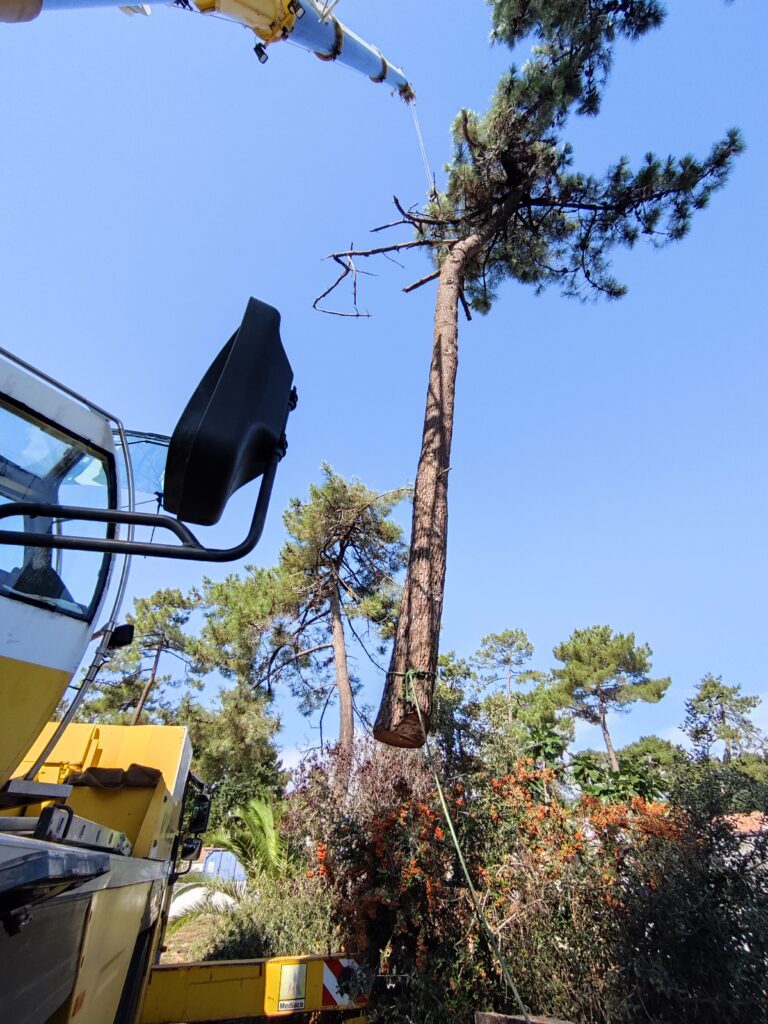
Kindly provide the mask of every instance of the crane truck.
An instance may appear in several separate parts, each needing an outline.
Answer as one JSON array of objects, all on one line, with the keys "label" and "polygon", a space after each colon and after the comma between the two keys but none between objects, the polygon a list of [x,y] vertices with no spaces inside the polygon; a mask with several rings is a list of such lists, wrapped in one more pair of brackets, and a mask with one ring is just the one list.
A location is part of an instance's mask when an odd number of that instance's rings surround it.
[{"label": "crane truck", "polygon": [[[344,956],[165,965],[159,960],[173,883],[199,854],[211,804],[203,784],[191,772],[192,749],[184,727],[77,723],[78,710],[111,650],[132,642],[131,627],[119,621],[133,555],[176,561],[227,562],[247,556],[261,537],[276,471],[286,449],[286,425],[296,401],[292,368],[281,342],[278,311],[250,298],[242,322],[203,375],[167,443],[160,511],[137,511],[131,436],[118,417],[3,348],[0,356],[0,1021],[15,1024],[142,1024],[249,1019],[365,1021],[366,987],[354,961]],[[412,99],[406,75],[333,17],[334,0],[197,0],[200,12],[221,12],[254,30],[259,60],[273,43],[289,38],[327,60],[338,60]],[[227,548],[208,548],[193,530],[219,522],[233,493],[251,482],[257,490],[251,521],[241,543]],[[24,22],[55,9],[124,5],[117,0],[0,0],[0,23]],[[78,677],[78,666],[94,640],[97,646],[89,667]]]}]

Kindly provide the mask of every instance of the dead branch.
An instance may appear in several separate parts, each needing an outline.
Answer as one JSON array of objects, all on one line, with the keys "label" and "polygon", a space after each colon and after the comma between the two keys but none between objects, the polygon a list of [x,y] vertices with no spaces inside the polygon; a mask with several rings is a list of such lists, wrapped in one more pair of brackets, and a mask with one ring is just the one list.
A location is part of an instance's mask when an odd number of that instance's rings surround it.
[{"label": "dead branch", "polygon": [[393,201],[398,211],[402,215],[401,219],[381,225],[371,229],[371,233],[376,233],[400,226],[410,226],[419,229],[425,226],[434,227],[443,227],[447,224],[454,224],[459,222],[454,219],[434,218],[418,212],[412,207],[407,210],[403,207],[397,196],[393,196]]},{"label": "dead branch", "polygon": [[404,293],[409,293],[430,282],[440,277],[440,271],[439,269],[407,286],[403,290]]},{"label": "dead branch", "polygon": [[333,259],[338,262],[341,257],[369,257],[408,250],[419,247],[455,244],[456,240],[448,239],[416,239],[407,242],[393,243],[383,246],[362,250],[351,248],[347,250],[329,254],[328,259]]},{"label": "dead branch", "polygon": [[401,269],[405,269],[405,265],[401,263],[389,254],[385,252],[386,253],[382,253],[385,259],[397,266]]},{"label": "dead branch", "polygon": [[433,223],[438,223],[434,218],[430,218],[422,214],[415,213],[412,206],[408,211],[403,207],[397,196],[393,196],[393,202],[397,210],[401,213],[402,217],[410,222],[416,222],[414,221]]},{"label": "dead branch", "polygon": [[408,218],[404,218],[381,225],[370,229],[371,233],[378,233],[395,227],[408,225],[412,226],[413,222]]},{"label": "dead branch", "polygon": [[397,196],[393,196],[394,205],[405,219],[412,223],[436,225],[443,226],[447,224],[456,224],[460,223],[459,218],[449,218],[442,216],[438,218],[431,217],[423,213],[419,213],[415,212],[413,207],[407,210],[401,204]]},{"label": "dead branch", "polygon": [[[416,239],[405,242],[394,242],[390,244],[366,249],[355,249],[353,244],[349,249],[329,254],[325,259],[331,259],[341,267],[341,272],[329,287],[313,301],[313,308],[320,312],[347,318],[369,318],[371,314],[359,311],[357,307],[357,275],[365,272],[357,269],[354,258],[369,258],[380,255],[402,268],[402,264],[395,260],[392,254],[424,247],[451,246],[457,243],[458,239]],[[352,302],[355,312],[347,312],[323,307],[319,304],[340,285],[349,276],[352,281]],[[424,283],[439,275],[435,274],[420,283]],[[420,285],[416,284],[404,290],[409,291]]]},{"label": "dead branch", "polygon": [[[331,254],[331,258],[342,267],[342,271],[334,282],[320,295],[313,301],[313,308],[317,311],[341,317],[352,318],[370,318],[371,314],[367,312],[360,312],[357,307],[357,276],[358,272],[351,254],[344,253],[340,254]],[[353,292],[353,302],[354,312],[347,312],[320,307],[319,303],[332,292],[350,275],[352,276]]]}]

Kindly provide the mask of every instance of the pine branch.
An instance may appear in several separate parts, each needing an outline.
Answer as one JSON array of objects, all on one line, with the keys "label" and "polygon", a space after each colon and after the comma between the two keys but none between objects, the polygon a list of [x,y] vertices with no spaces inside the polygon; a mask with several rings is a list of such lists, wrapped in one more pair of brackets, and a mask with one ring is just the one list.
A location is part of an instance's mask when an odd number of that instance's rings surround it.
[{"label": "pine branch", "polygon": [[409,293],[439,278],[440,274],[440,270],[439,269],[405,287],[402,289],[404,293]]}]

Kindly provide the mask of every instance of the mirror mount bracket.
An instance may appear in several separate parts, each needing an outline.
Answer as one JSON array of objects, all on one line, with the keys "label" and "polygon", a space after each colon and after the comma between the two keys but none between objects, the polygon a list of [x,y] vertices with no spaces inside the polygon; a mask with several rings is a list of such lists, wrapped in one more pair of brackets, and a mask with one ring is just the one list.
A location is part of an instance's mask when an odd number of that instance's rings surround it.
[{"label": "mirror mount bracket", "polygon": [[240,544],[227,549],[206,548],[195,536],[186,525],[171,516],[155,513],[132,512],[108,509],[95,509],[27,502],[15,502],[0,506],[0,520],[15,516],[40,517],[62,520],[72,520],[167,529],[180,540],[180,544],[161,543],[50,534],[34,534],[33,543],[30,534],[20,531],[0,530],[0,545],[10,545],[116,554],[159,557],[179,560],[221,563],[238,560],[248,555],[255,548],[262,534],[278,464],[285,453],[286,445],[283,437],[263,475],[248,535]]}]

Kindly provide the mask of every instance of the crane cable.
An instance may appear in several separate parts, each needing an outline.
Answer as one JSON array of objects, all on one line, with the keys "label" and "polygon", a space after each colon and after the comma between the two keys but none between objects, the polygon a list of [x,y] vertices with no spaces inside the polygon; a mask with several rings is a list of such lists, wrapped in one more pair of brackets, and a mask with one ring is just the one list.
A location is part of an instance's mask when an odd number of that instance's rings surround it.
[{"label": "crane cable", "polygon": [[415,99],[412,99],[407,102],[411,109],[419,147],[427,180],[428,198],[433,198],[437,197],[436,179],[429,160],[417,111]]},{"label": "crane cable", "polygon": [[[427,197],[434,200],[437,196],[436,177],[430,163],[416,107],[415,98],[411,98],[406,101],[411,110],[419,148],[427,181]],[[203,16],[201,12],[190,6],[187,0],[175,0],[170,5],[172,9]],[[233,18],[216,13],[204,14],[205,18],[213,18],[246,27],[240,22]],[[320,16],[328,15],[339,0],[329,0]]]},{"label": "crane cable", "polygon": [[413,680],[418,676],[427,674],[416,670],[409,670],[405,675],[405,699],[414,704],[425,742],[424,747],[425,760],[432,773],[444,817],[468,888],[475,913],[501,969],[504,979],[512,992],[526,1023],[533,1024],[517,987],[513,979],[499,942],[488,921],[477,895],[448,806],[443,787],[432,753],[417,694],[414,691]]}]

